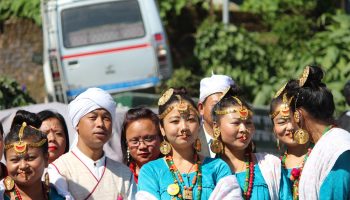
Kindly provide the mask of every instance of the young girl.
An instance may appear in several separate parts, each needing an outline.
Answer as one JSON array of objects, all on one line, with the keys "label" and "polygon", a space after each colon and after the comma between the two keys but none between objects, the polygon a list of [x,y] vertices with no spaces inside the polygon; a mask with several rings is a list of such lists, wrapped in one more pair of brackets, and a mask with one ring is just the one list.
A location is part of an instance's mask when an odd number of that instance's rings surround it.
[{"label": "young girl", "polygon": [[231,88],[213,108],[214,132],[214,139],[211,147],[222,159],[228,163],[232,171],[236,176],[239,184],[241,188],[244,199],[279,199],[279,193],[281,170],[280,160],[276,157],[270,154],[254,153],[253,154],[251,142],[255,129],[253,122],[253,114],[247,103],[240,97],[235,95],[239,92],[238,88]]},{"label": "young girl", "polygon": [[[45,174],[45,183],[41,180],[45,168],[48,164],[48,144],[46,135],[37,129],[27,124],[27,122],[32,125],[31,121],[37,117],[34,113],[29,113],[32,115],[16,115],[10,131],[5,140],[5,157],[7,165],[8,175],[2,182],[5,190],[1,190],[2,194],[1,195],[5,200],[14,199],[34,199],[38,200],[57,199],[70,199],[70,195],[65,197],[60,195],[54,186],[49,184],[48,174]],[[26,117],[30,117],[32,119],[26,119]]]},{"label": "young girl", "polygon": [[[205,158],[198,155],[198,151],[200,151],[200,141],[198,140],[199,122],[199,116],[198,111],[192,99],[186,95],[185,89],[177,89],[169,88],[158,101],[159,109],[160,127],[164,140],[161,145],[161,151],[166,157],[149,162],[142,167],[139,176],[138,192],[146,192],[152,195],[156,199],[209,199],[210,196],[218,182],[231,174],[230,170],[226,163],[221,160],[208,157]],[[228,185],[237,185],[234,180]]]},{"label": "young girl", "polygon": [[311,152],[311,148],[308,141],[297,141],[293,138],[294,132],[298,129],[293,119],[292,113],[290,108],[290,104],[291,98],[287,99],[286,93],[282,93],[284,90],[284,86],[275,96],[270,105],[270,116],[273,124],[273,128],[275,136],[277,140],[277,145],[280,149],[280,144],[284,145],[286,149],[285,153],[281,156],[282,168],[282,173],[285,185],[281,188],[280,199],[298,199],[298,186],[300,178],[301,173],[304,165],[308,157]]}]

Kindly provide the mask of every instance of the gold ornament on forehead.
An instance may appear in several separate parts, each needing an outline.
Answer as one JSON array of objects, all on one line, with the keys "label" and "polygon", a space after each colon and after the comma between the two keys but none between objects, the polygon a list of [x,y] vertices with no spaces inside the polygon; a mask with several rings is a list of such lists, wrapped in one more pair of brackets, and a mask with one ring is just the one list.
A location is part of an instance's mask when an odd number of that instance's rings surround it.
[{"label": "gold ornament on forehead", "polygon": [[164,105],[167,101],[168,103],[168,101],[173,94],[174,90],[175,89],[171,88],[167,90],[166,90],[160,98],[158,102],[158,106]]},{"label": "gold ornament on forehead", "polygon": [[177,107],[178,111],[180,114],[181,115],[186,115],[186,116],[190,114],[189,106],[187,102],[183,101],[180,95],[176,95],[177,99],[178,97],[179,102],[176,107]]},{"label": "gold ornament on forehead", "polygon": [[24,132],[24,130],[27,126],[26,122],[23,122],[18,134],[19,140],[11,144],[5,145],[5,150],[12,149],[13,147],[17,154],[23,154],[27,152],[27,148],[30,147],[35,147],[37,148],[42,146],[48,140],[44,139],[40,140],[39,142],[33,143],[28,143],[24,141],[22,141],[23,136]]},{"label": "gold ornament on forehead", "polygon": [[243,105],[241,101],[238,97],[234,96],[231,97],[237,101],[237,103],[242,107],[239,110],[231,108],[229,108],[222,110],[216,110],[215,113],[219,115],[223,115],[231,113],[236,113],[237,111],[241,120],[247,120],[250,114],[251,116],[252,114],[252,112],[245,107]]},{"label": "gold ornament on forehead", "polygon": [[159,115],[159,119],[162,119],[176,107],[181,116],[186,116],[186,117],[190,115],[190,110],[191,110],[196,114],[194,115],[199,116],[199,114],[196,108],[195,108],[185,100],[179,95],[176,95],[176,96],[178,99],[178,103],[174,104],[176,105],[171,105]]},{"label": "gold ornament on forehead", "polygon": [[249,110],[245,107],[243,105],[241,101],[238,97],[235,96],[231,97],[237,101],[237,102],[241,107],[239,111],[238,112],[241,120],[247,120],[247,119],[249,115]]},{"label": "gold ornament on forehead", "polygon": [[289,100],[286,93],[283,94],[282,103],[276,111],[270,116],[272,120],[273,119],[279,114],[281,114],[281,118],[283,119],[287,119],[290,118],[290,104],[292,100],[293,97],[292,96]]},{"label": "gold ornament on forehead", "polygon": [[303,87],[308,77],[310,71],[310,67],[308,65],[304,70],[302,75],[299,79],[299,87]]}]

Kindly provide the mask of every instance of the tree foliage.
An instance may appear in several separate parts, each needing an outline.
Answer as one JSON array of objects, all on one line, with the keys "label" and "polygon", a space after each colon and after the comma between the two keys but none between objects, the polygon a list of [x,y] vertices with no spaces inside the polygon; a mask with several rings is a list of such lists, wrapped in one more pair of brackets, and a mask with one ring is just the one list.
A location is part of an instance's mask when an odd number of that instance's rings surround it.
[{"label": "tree foliage", "polygon": [[214,72],[230,75],[244,88],[249,100],[255,105],[267,105],[276,91],[290,78],[298,78],[305,66],[309,64],[320,64],[327,73],[324,80],[335,96],[338,111],[343,109],[345,104],[340,92],[343,85],[350,76],[350,67],[349,63],[350,45],[350,20],[349,16],[340,12],[333,13],[334,9],[322,8],[316,1],[304,0],[280,0],[272,1],[246,0],[242,8],[260,15],[263,23],[267,30],[252,32],[247,31],[243,28],[232,25],[224,25],[212,19],[207,19],[199,28],[196,35],[196,41],[195,54],[200,62],[203,71],[207,74]]},{"label": "tree foliage", "polygon": [[0,77],[0,110],[3,109],[7,109],[13,107],[24,106],[30,104],[34,104],[35,102],[29,95],[27,92],[23,91],[16,81],[7,77]]},{"label": "tree foliage", "polygon": [[14,17],[32,19],[35,23],[39,25],[41,24],[40,9],[40,0],[1,0],[0,3],[0,22],[3,21],[7,20]]}]

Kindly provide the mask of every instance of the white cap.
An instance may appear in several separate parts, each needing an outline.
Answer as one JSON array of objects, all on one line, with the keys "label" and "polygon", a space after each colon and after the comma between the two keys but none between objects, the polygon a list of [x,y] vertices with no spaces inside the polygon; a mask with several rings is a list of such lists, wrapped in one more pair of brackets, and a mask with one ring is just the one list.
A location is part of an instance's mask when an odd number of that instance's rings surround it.
[{"label": "white cap", "polygon": [[217,75],[213,74],[211,77],[207,77],[202,79],[200,83],[200,90],[199,103],[200,103],[204,102],[207,97],[215,93],[223,92],[230,86],[234,85],[234,82],[231,77],[224,75]]},{"label": "white cap", "polygon": [[90,112],[97,109],[102,108],[106,109],[111,115],[113,120],[112,123],[115,120],[116,104],[114,100],[110,94],[103,90],[99,88],[89,88],[84,92],[79,95],[69,104],[68,109],[69,115],[72,121],[73,127],[76,128],[81,118]]}]

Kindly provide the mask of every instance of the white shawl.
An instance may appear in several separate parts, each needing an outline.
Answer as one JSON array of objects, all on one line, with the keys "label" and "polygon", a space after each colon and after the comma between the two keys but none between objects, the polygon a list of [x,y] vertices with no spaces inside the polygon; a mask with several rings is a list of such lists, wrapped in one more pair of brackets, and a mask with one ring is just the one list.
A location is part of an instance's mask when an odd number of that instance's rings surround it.
[{"label": "white shawl", "polygon": [[279,158],[273,155],[265,153],[255,153],[255,155],[257,159],[258,164],[264,179],[268,187],[271,200],[278,200],[279,198],[280,181],[281,177],[281,162]]},{"label": "white shawl", "polygon": [[333,167],[339,156],[346,151],[350,149],[350,133],[343,129],[337,128],[332,128],[321,137],[314,147],[310,155],[305,164],[300,178],[299,187],[299,200],[310,199],[318,199],[320,196],[320,188],[323,182]]}]

